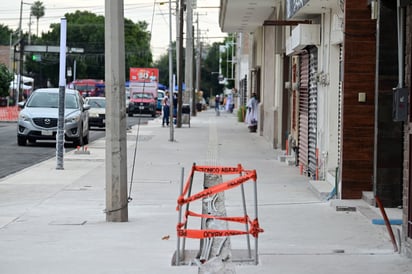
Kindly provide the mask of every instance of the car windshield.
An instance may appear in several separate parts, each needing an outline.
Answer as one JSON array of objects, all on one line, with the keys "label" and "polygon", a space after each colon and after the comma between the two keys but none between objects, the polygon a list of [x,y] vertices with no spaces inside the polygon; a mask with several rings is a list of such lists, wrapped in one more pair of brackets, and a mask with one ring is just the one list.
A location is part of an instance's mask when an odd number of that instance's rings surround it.
[{"label": "car windshield", "polygon": [[[39,92],[38,93],[34,92],[30,97],[27,103],[27,107],[42,108],[58,108],[59,104],[58,102],[59,100],[59,93]],[[65,94],[65,108],[70,109],[77,109],[79,108],[78,103],[74,94]]]},{"label": "car windshield", "polygon": [[153,94],[151,93],[133,93],[133,99],[151,99],[153,98]]},{"label": "car windshield", "polygon": [[87,101],[86,99],[86,104],[90,105],[91,108],[105,108],[106,106],[106,101],[103,99],[88,99]]},{"label": "car windshield", "polygon": [[75,89],[81,92],[89,91],[93,91],[95,88],[95,86],[93,85],[75,85]]}]

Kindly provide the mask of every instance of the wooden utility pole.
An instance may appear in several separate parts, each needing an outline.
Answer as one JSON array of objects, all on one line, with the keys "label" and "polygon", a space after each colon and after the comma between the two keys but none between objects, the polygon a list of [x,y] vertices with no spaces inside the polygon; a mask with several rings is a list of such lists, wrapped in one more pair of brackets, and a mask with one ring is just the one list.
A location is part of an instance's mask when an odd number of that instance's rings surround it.
[{"label": "wooden utility pole", "polygon": [[186,86],[184,94],[184,104],[191,104],[191,102],[194,99],[192,95],[193,81],[193,37],[192,30],[193,22],[192,15],[193,11],[192,6],[192,0],[186,0],[186,33],[185,66],[185,84]]},{"label": "wooden utility pole", "polygon": [[[197,33],[196,37],[197,43],[196,65],[196,89],[199,93],[200,89],[201,71],[201,65],[202,49],[202,45],[200,41],[200,37],[199,20],[199,13],[197,13]],[[196,115],[196,111],[195,111],[191,113]],[[196,99],[195,102],[196,104]]]},{"label": "wooden utility pole", "polygon": [[125,104],[125,59],[124,36],[124,7],[123,0],[105,0],[105,82],[106,104],[106,221],[111,222],[128,222],[127,175],[126,117]]}]

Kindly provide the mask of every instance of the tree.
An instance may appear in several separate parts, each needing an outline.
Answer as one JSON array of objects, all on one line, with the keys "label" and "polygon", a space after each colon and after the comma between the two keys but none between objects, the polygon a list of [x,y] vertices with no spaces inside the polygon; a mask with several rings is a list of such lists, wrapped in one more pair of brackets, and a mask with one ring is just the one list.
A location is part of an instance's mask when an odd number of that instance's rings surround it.
[{"label": "tree", "polygon": [[217,94],[221,94],[223,91],[223,85],[220,85],[218,80],[219,64],[219,47],[221,43],[216,42],[211,45],[204,47],[207,49],[206,54],[206,58],[202,59],[201,80],[201,88],[204,92],[204,96],[207,98],[211,98],[213,96]]},{"label": "tree", "polygon": [[44,7],[42,2],[40,1],[36,1],[32,4],[31,9],[31,15],[35,17],[36,17],[37,23],[36,37],[37,35],[38,37],[38,33],[39,19],[45,15],[45,7]]},{"label": "tree", "polygon": [[5,65],[0,63],[0,97],[5,97],[9,95],[10,82],[11,84],[12,80],[13,82],[14,76],[8,69]]},{"label": "tree", "polygon": [[[159,83],[169,86],[169,54],[167,51],[166,53],[161,55],[159,59],[155,62],[154,67],[158,68],[159,70]],[[174,74],[176,74],[176,42],[172,42],[172,57],[173,63],[172,65]]]},{"label": "tree", "polygon": [[148,27],[148,23],[144,21],[140,21],[135,24],[130,19],[125,19],[124,25],[125,31],[125,43],[126,65],[126,78],[129,79],[129,71],[130,67],[153,67],[153,56],[150,48],[150,44],[151,34],[147,29]]},{"label": "tree", "polygon": [[10,41],[10,35],[12,32],[13,31],[9,29],[8,26],[6,26],[2,24],[0,24],[0,45],[9,45]]},{"label": "tree", "polygon": [[[201,57],[202,59],[201,64],[201,77],[200,88],[203,92],[204,97],[209,98],[215,95],[223,92],[223,85],[220,85],[218,80],[219,62],[219,45],[222,43],[213,43],[213,45],[206,45],[202,47],[204,50]],[[159,82],[163,84],[169,85],[169,62],[168,51],[166,53],[160,56],[159,60],[155,62],[154,66],[159,69]],[[172,48],[173,72],[176,73],[176,43],[173,41]]]},{"label": "tree", "polygon": [[[104,56],[105,40],[105,34],[104,30],[105,18],[87,11],[77,11],[73,13],[64,14],[67,21],[67,48],[80,48],[84,49],[84,53],[67,52],[67,66],[74,70],[74,63],[76,63],[76,73],[77,79],[104,79],[105,75],[105,60]],[[126,78],[129,78],[129,67],[150,67],[152,64],[152,54],[150,48],[150,33],[147,29],[149,23],[143,22],[135,23],[128,19],[125,19],[125,49],[126,67],[125,65]],[[57,86],[59,77],[58,73],[59,55],[52,53],[42,54],[40,62],[32,60],[30,55],[25,65],[28,72],[34,75],[36,79],[35,83],[44,86],[49,79],[53,86]],[[50,26],[50,31],[42,35],[40,39],[36,40],[37,44],[59,45],[60,35],[60,23],[55,23]],[[69,82],[74,79],[68,79]]]}]

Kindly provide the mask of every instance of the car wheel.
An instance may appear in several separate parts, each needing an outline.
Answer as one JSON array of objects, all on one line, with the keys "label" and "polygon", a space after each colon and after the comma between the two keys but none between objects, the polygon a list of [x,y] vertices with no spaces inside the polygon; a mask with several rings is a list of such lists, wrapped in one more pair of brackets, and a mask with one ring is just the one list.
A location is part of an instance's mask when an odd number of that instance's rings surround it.
[{"label": "car wheel", "polygon": [[19,146],[26,146],[27,142],[27,141],[26,137],[22,136],[17,136],[17,142]]},{"label": "car wheel", "polygon": [[133,113],[129,111],[128,113],[128,117],[132,117],[133,115]]},{"label": "car wheel", "polygon": [[151,116],[154,117],[156,117],[156,111],[154,111]]}]

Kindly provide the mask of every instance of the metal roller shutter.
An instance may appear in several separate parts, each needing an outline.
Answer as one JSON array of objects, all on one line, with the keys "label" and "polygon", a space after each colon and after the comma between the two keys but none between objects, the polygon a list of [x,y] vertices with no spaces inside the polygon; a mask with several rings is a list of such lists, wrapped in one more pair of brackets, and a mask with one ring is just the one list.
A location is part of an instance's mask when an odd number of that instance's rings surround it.
[{"label": "metal roller shutter", "polygon": [[308,86],[309,94],[308,129],[308,170],[309,176],[315,179],[316,177],[318,164],[317,163],[318,159],[317,150],[317,104],[318,100],[317,75],[317,47],[312,47],[309,52],[309,88]]},{"label": "metal roller shutter", "polygon": [[300,59],[299,87],[299,150],[299,166],[306,172],[308,165],[308,132],[309,110],[309,95],[308,91],[309,83],[309,55],[306,51],[305,53],[301,54]]}]

